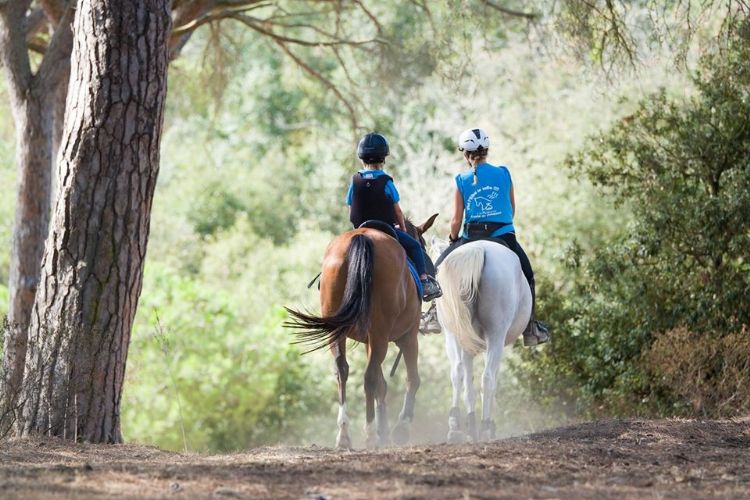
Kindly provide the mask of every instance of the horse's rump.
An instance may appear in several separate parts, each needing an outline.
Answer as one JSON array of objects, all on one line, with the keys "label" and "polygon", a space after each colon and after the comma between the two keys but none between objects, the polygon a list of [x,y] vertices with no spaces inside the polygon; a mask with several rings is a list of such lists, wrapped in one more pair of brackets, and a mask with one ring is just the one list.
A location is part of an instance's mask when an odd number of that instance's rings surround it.
[{"label": "horse's rump", "polygon": [[[333,314],[318,316],[285,308],[291,317],[284,325],[299,331],[294,334],[299,338],[295,343],[306,343],[311,345],[309,352],[326,347],[344,338],[355,328],[360,332],[367,332],[369,327],[371,295],[374,263],[374,254],[373,241],[365,234],[355,234],[351,238],[345,252],[346,272],[344,276],[345,287],[337,309]],[[329,286],[331,277],[324,275],[320,280]],[[335,246],[340,237],[332,242],[329,251],[336,251]],[[342,279],[339,275],[332,279]]]},{"label": "horse's rump", "polygon": [[438,269],[438,278],[443,290],[443,296],[437,300],[441,323],[456,337],[464,350],[475,355],[483,351],[486,347],[486,342],[476,331],[472,323],[472,313],[477,301],[480,281],[485,259],[484,248],[480,245],[465,244],[447,256]]},{"label": "horse's rump", "polygon": [[[364,342],[368,341],[367,335],[372,326],[380,331],[383,324],[393,325],[397,330],[409,330],[400,326],[404,320],[401,314],[407,303],[414,311],[414,322],[418,324],[420,299],[415,291],[416,287],[407,268],[404,250],[396,240],[384,233],[371,229],[357,229],[339,236],[331,242],[326,253],[321,278],[321,316],[287,309],[291,317],[284,325],[297,330],[298,343],[306,343],[312,346],[308,352],[326,347],[347,337]],[[396,339],[389,332],[383,332],[392,340]]]}]

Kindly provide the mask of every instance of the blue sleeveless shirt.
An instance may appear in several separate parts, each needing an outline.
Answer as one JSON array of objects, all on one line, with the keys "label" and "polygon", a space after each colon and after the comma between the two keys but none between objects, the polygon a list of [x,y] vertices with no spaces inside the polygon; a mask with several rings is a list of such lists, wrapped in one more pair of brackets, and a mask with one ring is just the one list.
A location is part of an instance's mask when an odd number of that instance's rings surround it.
[{"label": "blue sleeveless shirt", "polygon": [[[510,198],[510,191],[512,187],[512,180],[508,169],[504,166],[494,166],[488,163],[482,163],[477,166],[478,183],[473,185],[473,170],[469,170],[456,176],[456,184],[462,196],[464,205],[464,222],[484,222],[509,223],[494,232],[493,237],[516,231],[513,225],[513,211]],[[467,238],[465,228],[462,237]]]}]

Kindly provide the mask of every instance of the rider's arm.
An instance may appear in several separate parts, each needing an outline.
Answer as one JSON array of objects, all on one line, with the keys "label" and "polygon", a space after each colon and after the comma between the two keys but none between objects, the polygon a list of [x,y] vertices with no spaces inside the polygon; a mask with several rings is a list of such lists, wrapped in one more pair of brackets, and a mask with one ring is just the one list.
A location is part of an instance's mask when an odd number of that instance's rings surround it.
[{"label": "rider's arm", "polygon": [[394,203],[394,208],[397,220],[399,227],[402,231],[406,231],[406,228],[404,216],[400,207],[399,203]]},{"label": "rider's arm", "polygon": [[450,226],[450,238],[453,240],[458,239],[462,222],[463,222],[464,209],[462,196],[459,190],[456,188],[454,196],[454,211]]}]

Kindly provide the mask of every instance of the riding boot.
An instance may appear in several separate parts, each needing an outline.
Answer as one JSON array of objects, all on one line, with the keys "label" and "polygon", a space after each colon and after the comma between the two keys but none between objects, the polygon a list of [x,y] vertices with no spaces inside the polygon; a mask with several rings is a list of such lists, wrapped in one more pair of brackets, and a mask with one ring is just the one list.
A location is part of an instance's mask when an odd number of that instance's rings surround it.
[{"label": "riding boot", "polygon": [[423,300],[426,302],[433,300],[442,296],[442,290],[438,282],[433,277],[428,275],[426,279],[422,279],[421,282],[423,289]]},{"label": "riding boot", "polygon": [[547,325],[535,319],[535,284],[533,280],[529,283],[532,297],[532,310],[529,322],[523,333],[524,346],[534,346],[545,343],[550,339],[550,334]]}]

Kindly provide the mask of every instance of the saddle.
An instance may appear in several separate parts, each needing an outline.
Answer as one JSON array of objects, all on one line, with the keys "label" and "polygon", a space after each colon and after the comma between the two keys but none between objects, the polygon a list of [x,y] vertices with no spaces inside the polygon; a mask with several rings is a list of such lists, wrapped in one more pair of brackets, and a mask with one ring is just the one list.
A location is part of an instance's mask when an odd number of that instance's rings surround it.
[{"label": "saddle", "polygon": [[[387,234],[398,241],[398,237],[393,226],[385,222],[378,220],[367,220],[361,224],[358,228],[368,228],[378,230]],[[423,287],[420,278],[412,261],[407,257],[406,261],[408,268],[416,286],[418,295],[421,301],[423,294]]]},{"label": "saddle", "polygon": [[488,239],[496,230],[509,225],[512,223],[500,222],[502,223],[488,222],[466,222],[464,226],[468,239],[471,240]]},{"label": "saddle", "polygon": [[[394,227],[380,220],[367,220],[357,227],[360,228],[368,228],[378,230],[387,234],[397,240],[398,240]],[[309,290],[317,281],[318,290],[320,290],[320,279],[321,273],[319,273],[308,283],[307,287]],[[412,268],[414,266],[407,257],[407,261]]]},{"label": "saddle", "polygon": [[480,238],[469,240],[469,242],[474,241],[491,241],[500,244],[505,247],[510,249],[510,247],[508,243],[504,240],[499,237],[482,237],[484,238]]},{"label": "saddle", "polygon": [[368,228],[378,230],[387,234],[395,239],[399,240],[393,226],[387,223],[380,220],[367,220],[358,226],[358,228]]},{"label": "saddle", "polygon": [[449,245],[441,254],[434,265],[436,269],[449,254],[466,243],[477,241],[490,241],[504,246],[512,251],[512,249],[507,242],[500,237],[493,237],[486,236],[482,237],[478,237],[467,239],[460,238]]}]

